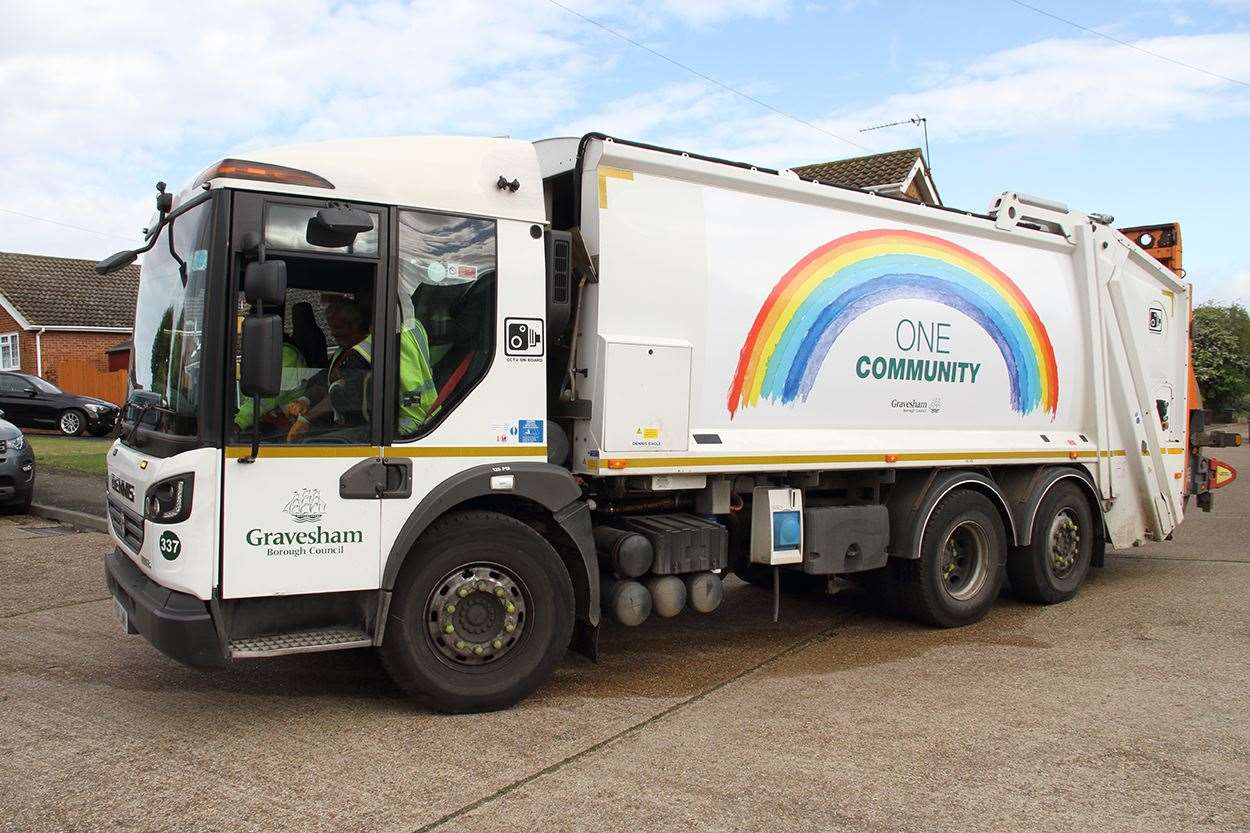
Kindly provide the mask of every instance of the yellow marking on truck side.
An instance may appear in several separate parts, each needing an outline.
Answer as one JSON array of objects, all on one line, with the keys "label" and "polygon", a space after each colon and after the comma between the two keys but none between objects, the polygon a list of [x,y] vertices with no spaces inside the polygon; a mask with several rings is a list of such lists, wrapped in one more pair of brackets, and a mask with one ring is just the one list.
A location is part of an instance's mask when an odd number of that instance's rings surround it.
[{"label": "yellow marking on truck side", "polygon": [[[378,456],[379,448],[368,446],[327,446],[317,447],[295,446],[261,446],[258,451],[258,458],[358,458]],[[230,446],[225,449],[226,458],[240,458],[249,456],[251,452],[250,446]]]},{"label": "yellow marking on truck side", "polygon": [[535,445],[499,445],[495,446],[451,447],[421,446],[390,446],[385,449],[385,457],[489,457],[500,458],[522,456],[546,456],[547,450],[545,446]]},{"label": "yellow marking on truck side", "polygon": [[1001,450],[881,453],[808,454],[788,455],[733,455],[727,456],[626,458],[616,457],[586,458],[586,467],[593,470],[609,468],[609,459],[624,468],[710,467],[838,463],[874,463],[883,465],[906,462],[943,462],[976,463],[984,461],[1040,459],[1095,459],[1100,456],[1107,457],[1125,456],[1127,451],[1121,449],[1099,452],[1092,450],[1059,450],[1007,451]]},{"label": "yellow marking on truck side", "polygon": [[[395,446],[383,448],[368,446],[326,446],[322,447],[262,446],[259,450],[259,457],[266,458],[305,459],[326,458],[361,458],[385,456],[390,457],[491,457],[546,456],[546,447],[537,445],[509,446],[440,447],[436,446]],[[226,458],[241,458],[250,455],[250,446],[232,446],[225,449]]]},{"label": "yellow marking on truck side", "polygon": [[634,178],[634,172],[607,166],[601,166],[597,169],[598,177],[599,201],[599,206],[602,210],[607,208],[607,180],[609,177],[632,181]]}]

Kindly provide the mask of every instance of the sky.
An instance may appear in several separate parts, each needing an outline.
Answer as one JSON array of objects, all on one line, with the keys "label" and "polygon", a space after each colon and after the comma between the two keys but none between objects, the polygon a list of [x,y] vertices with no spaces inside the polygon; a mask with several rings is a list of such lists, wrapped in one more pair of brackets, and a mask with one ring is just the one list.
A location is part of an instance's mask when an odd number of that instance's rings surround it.
[{"label": "sky", "polygon": [[[1131,45],[1132,49],[1007,0],[966,0],[962,2],[750,0],[514,0],[438,2],[220,2],[34,3],[0,0],[0,250],[95,258],[138,243],[158,178],[178,187],[223,157],[260,147],[338,138],[409,134],[504,135],[528,139],[598,132],[779,168],[922,144],[915,126],[860,133],[861,128],[920,115],[927,119],[933,176],[946,204],[983,212],[995,195],[1010,189],[1062,201],[1078,210],[1114,214],[1118,226],[1180,221],[1186,269],[1199,301],[1250,303],[1250,227],[1242,207],[1250,180],[1250,0],[1029,0],[1030,5]],[[694,70],[683,69],[569,12],[573,10]]]}]

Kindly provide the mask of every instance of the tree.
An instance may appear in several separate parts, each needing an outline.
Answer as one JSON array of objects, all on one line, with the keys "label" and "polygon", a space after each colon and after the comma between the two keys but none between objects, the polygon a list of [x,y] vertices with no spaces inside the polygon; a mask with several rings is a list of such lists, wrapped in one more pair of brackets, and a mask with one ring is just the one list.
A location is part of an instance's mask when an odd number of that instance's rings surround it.
[{"label": "tree", "polygon": [[1194,309],[1193,346],[1193,367],[1206,407],[1213,410],[1222,410],[1236,406],[1240,398],[1250,393],[1250,316],[1245,308],[1238,304],[1224,306],[1205,304]]}]

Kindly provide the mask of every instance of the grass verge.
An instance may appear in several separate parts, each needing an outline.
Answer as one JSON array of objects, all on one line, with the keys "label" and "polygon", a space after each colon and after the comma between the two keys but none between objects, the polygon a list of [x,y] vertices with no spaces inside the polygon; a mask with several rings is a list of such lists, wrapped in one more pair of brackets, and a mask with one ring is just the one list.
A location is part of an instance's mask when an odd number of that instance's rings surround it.
[{"label": "grass verge", "polygon": [[112,439],[100,438],[69,438],[26,434],[26,439],[34,450],[37,466],[80,474],[91,475],[104,475],[106,471],[106,454],[112,443]]}]

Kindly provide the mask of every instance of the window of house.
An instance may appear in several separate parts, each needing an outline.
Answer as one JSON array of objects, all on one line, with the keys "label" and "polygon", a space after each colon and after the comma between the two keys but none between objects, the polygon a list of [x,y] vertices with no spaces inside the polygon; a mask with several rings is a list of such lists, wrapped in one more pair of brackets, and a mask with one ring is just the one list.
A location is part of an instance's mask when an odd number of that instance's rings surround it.
[{"label": "window of house", "polygon": [[19,333],[9,333],[0,335],[0,370],[20,370]]}]

